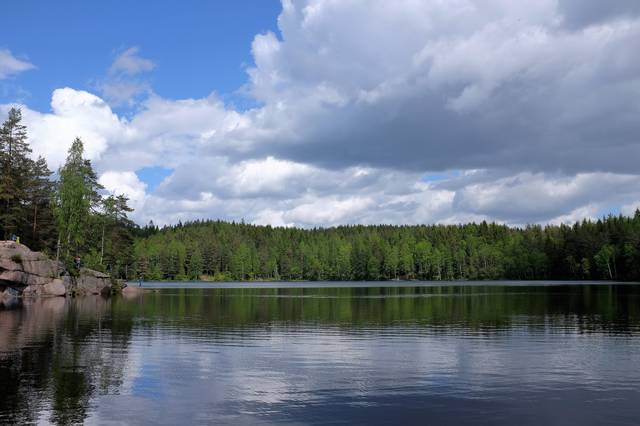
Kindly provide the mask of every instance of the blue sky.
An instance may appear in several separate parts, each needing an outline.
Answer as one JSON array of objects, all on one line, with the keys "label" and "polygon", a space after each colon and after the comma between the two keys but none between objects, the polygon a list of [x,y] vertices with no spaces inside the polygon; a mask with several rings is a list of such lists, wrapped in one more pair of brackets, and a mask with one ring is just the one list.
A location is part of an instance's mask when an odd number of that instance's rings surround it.
[{"label": "blue sky", "polygon": [[281,7],[277,0],[198,1],[184,2],[161,0],[151,2],[118,0],[110,1],[15,1],[3,5],[3,15],[12,19],[4,19],[0,29],[0,48],[7,48],[26,58],[38,68],[32,72],[27,72],[10,82],[0,82],[5,87],[0,92],[0,102],[13,102],[17,95],[32,107],[41,111],[48,111],[52,91],[63,86],[92,91],[98,79],[102,78],[118,53],[132,46],[139,47],[141,55],[151,58],[157,66],[150,78],[155,92],[160,96],[174,99],[203,97],[214,91],[233,99],[237,89],[247,82],[245,67],[252,62],[250,47],[255,34],[276,30],[276,19]]},{"label": "blue sky", "polygon": [[539,0],[535,2],[464,0],[457,2],[398,0],[365,0],[125,1],[16,1],[5,4],[0,32],[0,120],[15,104],[22,109],[34,155],[43,155],[54,170],[60,166],[74,137],[80,137],[106,191],[129,196],[136,222],[173,223],[192,219],[211,218],[283,226],[328,226],[356,223],[453,223],[488,220],[514,225],[570,222],[614,212],[631,213],[640,205],[640,84],[640,58],[632,48],[640,44],[640,3],[634,0]]}]

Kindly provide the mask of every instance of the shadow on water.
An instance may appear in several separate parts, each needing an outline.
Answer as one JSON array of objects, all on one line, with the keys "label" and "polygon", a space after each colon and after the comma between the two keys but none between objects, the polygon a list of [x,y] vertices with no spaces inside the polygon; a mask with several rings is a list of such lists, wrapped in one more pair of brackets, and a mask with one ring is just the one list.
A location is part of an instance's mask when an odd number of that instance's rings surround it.
[{"label": "shadow on water", "polygon": [[[0,423],[72,423],[111,421],[172,423],[181,419],[190,424],[217,421],[225,423],[307,423],[425,421],[471,423],[483,420],[496,424],[509,424],[525,415],[545,416],[540,407],[594,421],[593,412],[614,409],[623,414],[621,424],[636,414],[638,391],[621,392],[619,388],[637,385],[638,376],[624,382],[624,370],[635,368],[623,344],[635,350],[640,329],[640,285],[551,286],[483,286],[173,289],[152,290],[132,297],[17,299],[0,301]],[[564,376],[560,369],[546,371],[543,358],[553,359],[565,339],[576,358],[558,361],[588,366],[589,340],[576,341],[575,336],[605,336],[628,339],[613,347],[617,365],[597,364],[617,381],[609,390],[604,383],[598,393],[580,369],[580,379]],[[545,373],[545,396],[517,386],[521,356],[540,370],[521,377],[534,390]],[[186,392],[202,381],[206,391],[194,394]],[[501,360],[497,363],[481,353],[488,348]],[[292,385],[302,380],[305,387],[290,393]],[[175,397],[169,416],[166,395]],[[597,352],[609,350],[594,339]],[[252,371],[255,365],[265,365],[264,370]],[[487,366],[474,366],[478,358]],[[135,408],[121,408],[130,402]]]}]

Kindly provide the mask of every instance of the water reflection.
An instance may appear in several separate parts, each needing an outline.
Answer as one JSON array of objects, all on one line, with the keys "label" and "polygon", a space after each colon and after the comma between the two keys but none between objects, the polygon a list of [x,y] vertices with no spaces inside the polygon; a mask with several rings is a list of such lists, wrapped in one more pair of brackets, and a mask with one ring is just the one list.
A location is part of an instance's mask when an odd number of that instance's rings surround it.
[{"label": "water reflection", "polygon": [[131,424],[266,423],[449,423],[538,424],[543,421],[593,424],[606,423],[632,424],[640,415],[640,333],[640,287],[632,285],[516,287],[482,286],[246,289],[165,289],[128,297],[0,301],[0,423],[53,423],[58,424],[124,422]]},{"label": "water reflection", "polygon": [[3,386],[0,392],[0,422],[22,424],[39,421],[61,424],[80,423],[87,417],[90,400],[99,393],[118,388],[122,380],[122,366],[126,364],[126,357],[130,333],[114,334],[110,323],[111,300],[99,297],[91,297],[68,300],[63,298],[25,299],[11,299],[0,302],[0,382]]}]

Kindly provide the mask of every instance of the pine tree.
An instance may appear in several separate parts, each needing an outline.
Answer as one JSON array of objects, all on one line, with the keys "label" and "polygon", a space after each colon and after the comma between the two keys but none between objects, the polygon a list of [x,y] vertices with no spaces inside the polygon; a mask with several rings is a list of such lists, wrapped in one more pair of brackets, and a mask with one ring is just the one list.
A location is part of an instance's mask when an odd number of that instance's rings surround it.
[{"label": "pine tree", "polygon": [[28,144],[26,128],[22,123],[22,115],[20,109],[11,108],[7,118],[0,129],[0,223],[4,239],[8,239],[11,234],[17,233],[24,217],[23,204],[26,198],[31,162],[29,156],[31,150]]},{"label": "pine tree", "polygon": [[199,279],[200,275],[202,275],[203,264],[203,260],[201,252],[198,246],[196,244],[193,250],[188,257],[187,262],[187,275],[188,279],[195,280]]},{"label": "pine tree", "polygon": [[35,161],[30,161],[29,182],[26,191],[26,221],[22,234],[30,247],[35,250],[43,250],[53,248],[55,239],[56,230],[55,221],[51,204],[54,194],[54,182],[51,181],[52,172],[50,171],[44,158],[40,157]]},{"label": "pine tree", "polygon": [[111,238],[111,246],[119,239],[125,238],[123,232],[134,225],[126,215],[134,210],[128,206],[128,198],[123,195],[111,195],[101,200],[101,212],[99,215],[101,228],[100,247],[100,265],[103,265],[105,253],[105,238]]}]

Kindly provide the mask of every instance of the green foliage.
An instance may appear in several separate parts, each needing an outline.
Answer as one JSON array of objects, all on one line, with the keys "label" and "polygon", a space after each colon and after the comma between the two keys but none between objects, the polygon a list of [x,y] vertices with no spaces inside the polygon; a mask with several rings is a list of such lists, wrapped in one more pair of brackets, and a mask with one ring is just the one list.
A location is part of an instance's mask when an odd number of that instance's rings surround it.
[{"label": "green foliage", "polygon": [[76,137],[69,150],[66,162],[59,172],[60,178],[56,195],[55,214],[60,235],[60,241],[67,257],[86,251],[90,244],[87,240],[91,223],[92,215],[98,208],[100,201],[99,190],[103,188],[97,181],[97,176],[94,171],[90,161],[83,157],[84,149],[82,141]]},{"label": "green foliage", "polygon": [[613,265],[615,261],[614,257],[615,251],[614,247],[608,244],[606,244],[598,251],[594,257],[594,259],[598,269],[604,278],[609,279],[613,279],[612,265]]},{"label": "green foliage", "polygon": [[159,229],[153,225],[141,229],[134,244],[133,265],[138,275],[149,280],[166,280],[195,279],[201,275],[214,280],[372,280],[405,279],[438,280],[531,279],[601,279],[640,280],[640,213],[632,217],[612,216],[594,222],[586,221],[573,225],[515,228],[489,223],[448,226],[433,225],[405,226],[346,226],[324,229],[277,228],[216,221],[199,221]]},{"label": "green foliage", "polygon": [[0,238],[8,239],[12,235],[20,236],[20,241],[34,250],[43,251],[49,255],[62,255],[62,259],[71,273],[76,269],[73,260],[76,255],[80,255],[84,266],[111,273],[114,277],[126,277],[128,269],[134,260],[132,230],[137,228],[127,217],[127,213],[133,211],[127,206],[128,199],[120,194],[103,197],[100,193],[102,188],[90,161],[83,157],[84,149],[81,139],[77,139],[73,142],[64,165],[59,171],[59,182],[51,181],[52,174],[43,158],[31,160],[26,128],[23,124],[20,109],[12,108],[7,119],[0,128]]},{"label": "green foliage", "polygon": [[21,111],[13,107],[9,112],[8,117],[0,128],[0,238],[7,239],[12,235],[20,236],[21,242],[36,250],[42,250],[47,251],[53,248],[55,237],[55,226],[50,205],[53,192],[53,183],[50,179],[51,174],[44,159],[40,158],[34,161],[30,157],[31,149],[28,143],[26,127],[22,123]]},{"label": "green foliage", "polygon": [[98,183],[97,176],[90,161],[84,158],[84,149],[82,141],[77,138],[69,150],[66,162],[59,172],[60,179],[57,186],[54,209],[59,235],[59,242],[64,261],[68,264],[70,259],[77,255],[81,257],[83,265],[93,269],[109,273],[113,278],[128,277],[128,270],[133,260],[133,239],[131,231],[135,226],[126,215],[133,210],[127,206],[128,199],[121,195],[100,196],[100,191],[104,188]]},{"label": "green foliage", "polygon": [[95,248],[91,248],[88,252],[81,256],[82,261],[82,265],[87,268],[103,272],[105,272],[105,268],[103,264],[100,263],[100,255],[99,251]]},{"label": "green foliage", "polygon": [[11,256],[11,261],[15,263],[22,264],[22,262],[23,260],[21,255],[19,254],[15,254]]},{"label": "green foliage", "polygon": [[9,112],[8,117],[0,129],[0,171],[1,175],[0,186],[0,223],[3,229],[4,239],[8,239],[10,235],[18,232],[23,214],[22,209],[22,201],[27,198],[26,189],[29,178],[29,155],[31,151],[27,141],[26,127],[21,122],[22,118],[20,109],[12,108]]}]

